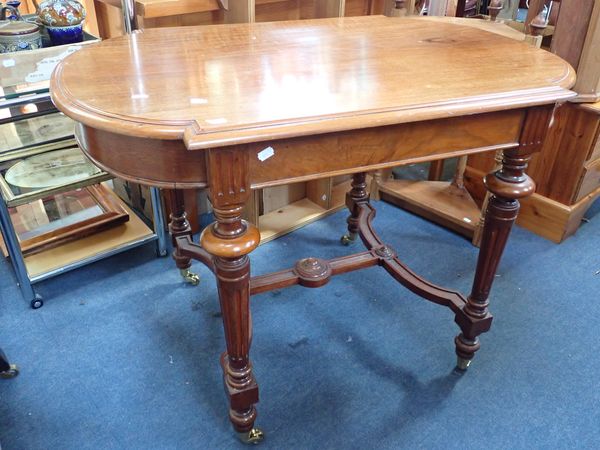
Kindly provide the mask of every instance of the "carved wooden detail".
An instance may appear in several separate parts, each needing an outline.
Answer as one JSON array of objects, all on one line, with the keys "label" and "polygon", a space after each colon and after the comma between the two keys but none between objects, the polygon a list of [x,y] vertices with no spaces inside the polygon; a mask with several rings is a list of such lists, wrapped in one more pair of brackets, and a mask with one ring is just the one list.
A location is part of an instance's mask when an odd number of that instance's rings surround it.
[{"label": "carved wooden detail", "polygon": [[210,190],[209,197],[212,204],[216,222],[213,228],[214,235],[224,239],[233,239],[244,234],[247,228],[246,222],[241,220],[241,216],[244,205],[250,194],[250,187],[248,173],[248,166],[249,154],[244,146],[217,150],[208,150],[207,155],[207,166]]},{"label": "carved wooden detail", "polygon": [[298,277],[298,283],[303,286],[308,287],[313,287],[313,288],[322,286],[328,282],[332,274],[332,269],[328,262],[319,258],[310,257],[298,261],[295,266],[294,270]]},{"label": "carved wooden detail", "polygon": [[519,141],[521,152],[528,153],[539,152],[542,148],[544,140],[554,123],[554,116],[556,109],[555,105],[531,108],[528,110],[525,118]]},{"label": "carved wooden detail", "polygon": [[183,191],[174,189],[166,189],[164,192],[171,211],[170,220],[168,227],[174,249],[172,255],[177,267],[181,270],[185,270],[191,267],[191,258],[183,255],[180,250],[177,244],[177,238],[181,236],[192,236],[192,231],[189,223],[187,219],[187,214],[184,208],[184,198]]},{"label": "carved wooden detail", "polygon": [[247,433],[254,429],[256,410],[254,405],[258,402],[258,386],[252,372],[252,367],[249,357],[251,337],[251,323],[249,302],[250,290],[250,262],[247,255],[259,245],[260,235],[257,228],[242,219],[243,206],[250,196],[250,190],[248,172],[248,153],[246,148],[242,146],[207,151],[207,164],[210,190],[209,197],[213,206],[215,223],[204,230],[200,239],[202,250],[188,242],[184,242],[185,253],[204,262],[212,256],[212,262],[209,266],[216,276],[226,341],[226,351],[223,355],[221,361],[224,374],[224,382],[230,403],[229,416],[235,430],[240,433]]},{"label": "carved wooden detail", "polygon": [[213,260],[213,255],[200,245],[193,242],[192,237],[188,235],[179,236],[175,239],[177,248],[179,249],[181,255],[200,261],[202,263],[213,272],[215,271]]},{"label": "carved wooden detail", "polygon": [[532,35],[537,36],[542,36],[544,30],[548,25],[543,9],[531,22],[529,25],[530,29]]},{"label": "carved wooden detail", "polygon": [[222,355],[221,361],[224,374],[224,383],[230,402],[229,416],[235,430],[240,433],[247,432],[253,429],[256,416],[256,410],[254,406],[258,401],[258,386],[252,372],[252,366],[249,359],[249,355],[251,335],[251,324],[249,304],[249,288],[250,266],[249,258],[245,255],[235,259],[215,258],[214,263],[224,328],[227,352]]},{"label": "carved wooden detail", "polygon": [[349,233],[348,238],[353,241],[358,232],[358,225],[359,207],[360,203],[368,201],[369,196],[367,191],[366,174],[364,171],[353,175],[351,186],[353,186],[346,196],[346,205],[351,213],[347,220]]},{"label": "carved wooden detail", "polygon": [[[485,177],[485,184],[491,195],[487,208],[479,256],[473,286],[463,311],[468,317],[478,320],[489,318],[488,329],[492,322],[488,310],[490,292],[498,266],[512,227],[517,217],[519,209],[519,199],[532,194],[535,189],[535,184],[525,172],[532,153],[541,149],[544,136],[552,120],[553,107],[545,107],[533,108],[528,111],[521,133],[520,144],[518,148],[504,151],[501,168]],[[464,367],[468,366],[479,346],[478,335],[485,330],[469,323],[459,324],[463,332],[456,337],[456,352]]]},{"label": "carved wooden detail", "polygon": [[382,245],[381,247],[374,248],[374,251],[376,255],[382,258],[386,259],[390,259],[396,257],[396,253],[390,246],[386,245]]},{"label": "carved wooden detail", "polygon": [[210,178],[211,198],[214,204],[224,205],[223,206],[242,203],[249,196],[249,181],[247,169],[248,165],[249,155],[244,146],[230,149],[212,150],[208,151],[207,160],[208,173]]}]

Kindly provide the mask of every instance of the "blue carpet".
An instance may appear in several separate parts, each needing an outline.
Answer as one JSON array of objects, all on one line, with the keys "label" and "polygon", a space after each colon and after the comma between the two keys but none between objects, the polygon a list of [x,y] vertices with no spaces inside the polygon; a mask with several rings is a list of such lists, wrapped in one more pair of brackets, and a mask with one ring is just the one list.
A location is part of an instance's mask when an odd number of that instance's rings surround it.
[{"label": "blue carpet", "polygon": [[[501,265],[492,294],[493,329],[482,337],[482,347],[468,373],[456,373],[453,339],[458,330],[449,310],[421,300],[401,287],[380,267],[362,271],[360,277],[338,276],[322,289],[289,288],[253,298],[254,342],[251,354],[261,391],[258,424],[268,433],[262,449],[517,449],[600,448],[600,339],[598,335],[600,276],[600,206],[598,201],[576,235],[558,246],[516,227]],[[203,279],[198,289],[183,284],[170,258],[156,259],[152,244],[37,285],[47,304],[35,312],[21,297],[8,263],[0,262],[0,345],[21,369],[19,378],[0,381],[0,441],[4,449],[224,449],[244,448],[233,439],[227,417],[218,359],[224,343],[215,285],[209,271],[195,264]],[[461,237],[387,204],[377,203],[376,229],[417,272],[445,286],[468,292],[477,251]],[[289,267],[300,256],[332,257],[359,250],[340,247],[338,239],[345,227],[345,210],[262,247],[253,254],[253,274]]]}]

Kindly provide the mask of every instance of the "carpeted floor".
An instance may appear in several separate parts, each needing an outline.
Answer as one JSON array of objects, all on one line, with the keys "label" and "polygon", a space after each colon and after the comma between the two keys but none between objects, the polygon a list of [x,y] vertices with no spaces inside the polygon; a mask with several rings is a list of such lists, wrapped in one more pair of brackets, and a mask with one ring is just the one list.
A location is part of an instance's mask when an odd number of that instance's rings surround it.
[{"label": "carpeted floor", "polygon": [[[458,330],[449,310],[419,299],[401,287],[382,269],[376,268],[334,278],[326,287],[314,290],[297,287],[253,297],[254,341],[251,354],[261,391],[258,425],[267,433],[262,449],[519,449],[600,448],[600,338],[597,325],[600,312],[600,206],[597,202],[578,234],[559,246],[515,228],[494,286],[491,309],[495,317],[493,329],[485,335],[471,370],[463,375],[453,371],[455,360],[453,339]],[[203,279],[197,289],[183,284],[170,258],[156,259],[152,244],[37,285],[46,305],[36,312],[21,298],[8,263],[0,262],[0,345],[21,369],[19,378],[0,381],[0,441],[3,449],[217,449],[244,448],[234,440],[228,421],[218,359],[224,343],[214,282],[207,270],[195,264]],[[378,203],[377,230],[414,269],[439,284],[468,292],[477,251],[463,238],[387,204]],[[299,256],[331,257],[355,251],[338,245],[345,226],[345,211],[261,247],[253,255],[253,274],[289,267]]]}]

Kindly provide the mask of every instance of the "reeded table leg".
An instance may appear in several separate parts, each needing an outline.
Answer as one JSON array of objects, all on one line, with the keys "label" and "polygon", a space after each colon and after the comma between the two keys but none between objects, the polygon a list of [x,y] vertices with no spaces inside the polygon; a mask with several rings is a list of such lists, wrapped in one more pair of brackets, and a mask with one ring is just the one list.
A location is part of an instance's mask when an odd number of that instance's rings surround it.
[{"label": "reeded table leg", "polygon": [[462,332],[455,339],[457,358],[457,367],[463,370],[467,369],[480,346],[478,335],[490,329],[491,319],[488,310],[490,290],[504,249],[513,224],[517,217],[519,209],[519,199],[531,195],[535,190],[535,183],[525,173],[531,154],[541,148],[553,110],[548,107],[540,107],[529,111],[522,129],[519,148],[504,150],[501,169],[486,176],[484,182],[491,195],[486,212],[481,244],[473,286],[462,312],[468,317],[456,318]]},{"label": "reeded table leg", "polygon": [[250,297],[250,263],[248,254],[258,246],[260,239],[258,228],[242,219],[243,206],[250,194],[247,172],[248,157],[243,148],[227,150],[209,150],[208,161],[210,177],[210,197],[214,212],[216,222],[204,230],[200,240],[202,247],[214,256],[214,271],[216,276],[226,341],[226,352],[222,355],[221,362],[224,374],[225,389],[230,401],[229,417],[242,442],[257,443],[263,438],[262,432],[253,426],[257,415],[255,405],[258,401],[258,386],[253,374],[249,354],[251,340]]},{"label": "reeded table leg", "polygon": [[176,189],[164,190],[167,194],[167,199],[171,212],[170,216],[169,231],[171,237],[174,250],[172,255],[181,274],[185,281],[193,285],[198,285],[200,280],[198,275],[190,271],[191,263],[191,258],[182,256],[177,246],[176,237],[187,235],[192,236],[191,228],[187,219],[187,215],[185,211],[183,191]]},{"label": "reeded table leg", "polygon": [[[224,374],[224,383],[230,402],[229,416],[232,423],[241,440],[250,442],[262,439],[262,433],[255,429],[256,409],[254,405],[258,402],[258,386],[252,372],[252,365],[249,359],[249,354],[251,334],[251,326],[249,300],[250,263],[247,254],[234,258],[215,257],[215,266],[221,309],[225,334],[227,351],[221,356],[221,362]],[[255,239],[258,243],[258,233],[255,229],[245,231],[249,239]]]},{"label": "reeded table leg", "polygon": [[351,190],[346,194],[346,205],[350,211],[350,215],[347,220],[348,226],[348,233],[341,237],[342,244],[347,245],[355,241],[358,234],[358,219],[360,211],[358,206],[359,202],[363,202],[368,201],[369,197],[367,190],[366,176],[366,172],[362,172],[353,175],[351,186],[352,186]]},{"label": "reeded table leg", "polygon": [[[464,311],[467,315],[475,319],[483,319],[488,315],[489,295],[499,262],[504,249],[512,226],[516,219],[519,208],[519,203],[517,199],[501,197],[501,193],[489,185],[486,177],[486,184],[493,195],[488,205],[485,218],[485,222],[480,250],[475,277],[471,293],[468,298]],[[485,331],[478,326],[478,321],[461,327],[462,331],[455,339],[457,358],[457,365],[459,369],[466,370],[470,364],[476,351],[480,348],[478,335]],[[497,178],[497,185],[506,187],[507,192],[511,183]],[[533,192],[534,183],[525,175],[524,176],[529,183],[523,188]],[[499,174],[491,174],[490,177],[499,177]]]}]

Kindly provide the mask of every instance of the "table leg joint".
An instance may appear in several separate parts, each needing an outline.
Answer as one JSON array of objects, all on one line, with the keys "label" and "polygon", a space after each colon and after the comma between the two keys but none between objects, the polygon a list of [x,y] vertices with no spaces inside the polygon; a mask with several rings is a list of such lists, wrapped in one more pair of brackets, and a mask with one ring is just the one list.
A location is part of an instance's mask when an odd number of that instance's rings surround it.
[{"label": "table leg joint", "polygon": [[214,273],[215,270],[214,265],[213,256],[198,244],[193,242],[192,237],[188,235],[175,237],[175,241],[176,245],[181,255],[198,261],[202,263]]}]

